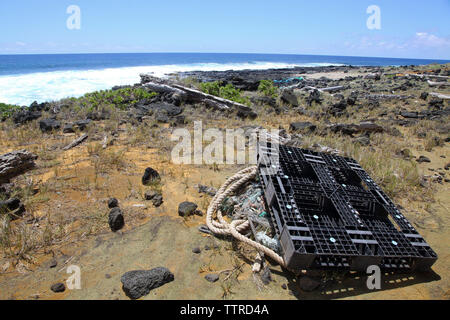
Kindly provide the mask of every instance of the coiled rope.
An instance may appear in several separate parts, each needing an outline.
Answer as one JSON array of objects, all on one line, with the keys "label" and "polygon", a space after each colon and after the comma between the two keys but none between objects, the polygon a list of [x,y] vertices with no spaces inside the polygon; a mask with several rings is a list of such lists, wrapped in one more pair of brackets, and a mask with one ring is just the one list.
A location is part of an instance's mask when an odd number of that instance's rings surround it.
[{"label": "coiled rope", "polygon": [[282,257],[274,251],[267,247],[241,234],[241,232],[247,229],[250,225],[249,220],[235,220],[229,223],[225,220],[219,207],[225,198],[232,194],[248,181],[249,181],[255,178],[257,173],[257,167],[253,166],[240,171],[228,179],[226,181],[217,192],[213,198],[208,208],[207,213],[206,223],[208,227],[214,234],[225,235],[231,235],[235,238],[253,247],[271,258],[285,268],[285,263]]}]

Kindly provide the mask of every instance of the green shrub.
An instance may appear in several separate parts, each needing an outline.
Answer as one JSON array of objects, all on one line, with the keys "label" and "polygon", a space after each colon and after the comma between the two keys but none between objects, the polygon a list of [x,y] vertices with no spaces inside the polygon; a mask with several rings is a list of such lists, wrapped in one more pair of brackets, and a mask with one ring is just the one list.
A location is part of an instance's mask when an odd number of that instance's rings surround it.
[{"label": "green shrub", "polygon": [[258,90],[260,92],[266,96],[276,98],[277,96],[277,89],[274,85],[272,81],[268,80],[261,80],[259,85]]},{"label": "green shrub", "polygon": [[219,81],[216,81],[212,82],[208,82],[202,83],[200,84],[200,88],[202,92],[216,96],[220,96],[220,83]]},{"label": "green shrub", "polygon": [[95,110],[101,105],[109,104],[113,106],[123,110],[143,99],[151,99],[158,94],[154,92],[149,92],[142,88],[129,88],[124,88],[116,90],[103,90],[89,93],[80,98],[82,105],[90,110]]},{"label": "green shrub", "polygon": [[11,116],[14,112],[20,108],[19,106],[0,103],[0,118],[7,118]]},{"label": "green shrub", "polygon": [[224,86],[218,81],[213,82],[200,83],[200,89],[205,93],[220,97],[229,100],[248,105],[251,103],[248,98],[243,96],[240,90],[235,88],[232,84],[228,84]]}]

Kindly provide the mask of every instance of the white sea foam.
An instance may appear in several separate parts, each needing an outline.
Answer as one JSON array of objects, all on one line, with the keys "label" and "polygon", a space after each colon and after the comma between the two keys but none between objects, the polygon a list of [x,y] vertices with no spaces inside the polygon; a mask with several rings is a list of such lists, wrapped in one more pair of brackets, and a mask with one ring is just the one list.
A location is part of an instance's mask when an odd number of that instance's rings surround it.
[{"label": "white sea foam", "polygon": [[171,73],[177,72],[196,71],[213,71],[283,68],[289,68],[297,66],[318,66],[337,65],[329,63],[317,63],[297,64],[266,62],[255,62],[253,63],[237,63],[229,64],[209,63],[182,65],[168,65],[113,68],[98,70],[84,70],[62,71],[34,73],[29,74],[0,76],[0,102],[12,104],[24,105],[28,105],[34,101],[42,102],[47,101],[53,101],[68,97],[78,97],[90,92],[98,90],[109,89],[117,85],[129,85],[137,83],[140,81],[139,73],[151,73],[155,76],[162,77]]}]

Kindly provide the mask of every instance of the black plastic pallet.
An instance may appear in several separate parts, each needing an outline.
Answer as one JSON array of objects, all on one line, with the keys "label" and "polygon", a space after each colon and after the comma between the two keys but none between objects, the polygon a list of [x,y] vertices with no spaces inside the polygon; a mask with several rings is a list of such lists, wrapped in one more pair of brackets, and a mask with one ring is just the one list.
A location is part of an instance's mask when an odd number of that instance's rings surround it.
[{"label": "black plastic pallet", "polygon": [[279,145],[263,144],[258,147],[258,171],[268,207],[283,250],[284,259],[288,267],[294,270],[316,268],[327,269],[364,270],[371,265],[379,265],[382,269],[408,271],[429,269],[437,259],[437,255],[387,196],[356,161],[349,158]]}]

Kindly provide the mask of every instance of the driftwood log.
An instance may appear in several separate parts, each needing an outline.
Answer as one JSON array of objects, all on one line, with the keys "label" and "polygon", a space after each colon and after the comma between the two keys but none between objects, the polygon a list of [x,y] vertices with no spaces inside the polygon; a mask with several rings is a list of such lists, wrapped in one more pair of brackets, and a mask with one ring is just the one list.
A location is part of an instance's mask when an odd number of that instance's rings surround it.
[{"label": "driftwood log", "polygon": [[251,108],[245,105],[229,100],[212,95],[204,93],[198,90],[177,84],[164,79],[154,77],[145,74],[141,74],[141,84],[146,87],[155,92],[162,93],[171,93],[178,96],[178,98],[184,101],[192,103],[204,103],[208,106],[221,110],[236,110],[239,112],[247,113],[252,112]]},{"label": "driftwood log", "polygon": [[436,93],[432,92],[431,94],[430,92],[430,96],[441,99],[448,100],[450,99],[450,95],[440,94],[442,93]]},{"label": "driftwood log", "polygon": [[368,94],[364,96],[366,99],[385,100],[398,99],[403,100],[407,99],[414,98],[414,96],[408,95],[404,95],[386,94]]},{"label": "driftwood log", "polygon": [[[310,91],[317,90],[320,92],[324,92],[333,93],[338,92],[349,88],[346,86],[338,86],[322,88],[318,88],[310,86],[306,86],[300,89],[301,90]],[[288,88],[294,88],[294,86],[292,86]],[[296,84],[295,86],[297,86]]]},{"label": "driftwood log", "polygon": [[35,164],[34,160],[36,160],[37,156],[25,150],[20,150],[9,153],[0,156],[0,184],[7,183],[13,178],[24,173],[29,170],[34,168]]},{"label": "driftwood log", "polygon": [[83,142],[89,137],[87,136],[89,135],[85,134],[80,137],[76,139],[71,143],[62,149],[66,151],[73,148],[77,146]]},{"label": "driftwood log", "polygon": [[435,82],[428,80],[427,82],[430,87],[442,87],[449,86],[450,84],[449,82]]}]

